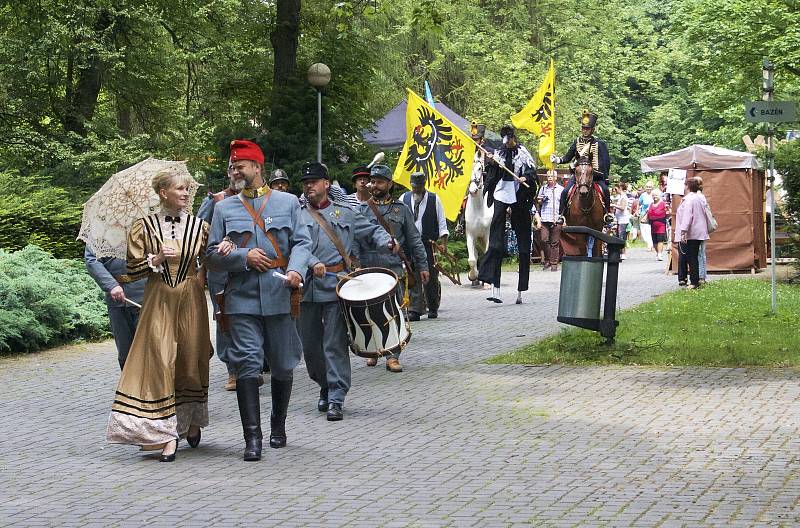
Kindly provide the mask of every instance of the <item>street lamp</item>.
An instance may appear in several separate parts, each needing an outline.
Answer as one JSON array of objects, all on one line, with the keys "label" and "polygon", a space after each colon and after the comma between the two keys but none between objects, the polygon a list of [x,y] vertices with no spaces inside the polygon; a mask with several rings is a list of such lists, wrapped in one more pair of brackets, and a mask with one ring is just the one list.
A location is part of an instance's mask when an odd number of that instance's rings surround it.
[{"label": "street lamp", "polygon": [[329,83],[331,78],[331,72],[328,66],[322,63],[316,63],[311,65],[308,71],[308,81],[317,91],[318,128],[317,155],[317,162],[322,163],[322,89],[326,87]]}]

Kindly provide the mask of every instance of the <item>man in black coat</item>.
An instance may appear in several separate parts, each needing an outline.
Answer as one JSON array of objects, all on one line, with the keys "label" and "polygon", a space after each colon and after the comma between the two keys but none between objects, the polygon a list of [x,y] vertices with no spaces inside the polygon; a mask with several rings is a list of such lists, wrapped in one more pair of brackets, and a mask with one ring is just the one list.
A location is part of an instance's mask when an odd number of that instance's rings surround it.
[{"label": "man in black coat", "polygon": [[[608,185],[610,166],[610,160],[606,143],[594,137],[594,130],[598,116],[583,109],[581,120],[581,135],[575,139],[563,157],[552,154],[550,160],[556,164],[564,164],[572,162],[577,163],[584,148],[589,145],[587,155],[591,160],[593,168],[593,179],[601,188],[603,192],[603,197],[606,214],[604,218],[605,223],[611,223],[614,218],[610,211],[610,195]],[[574,175],[567,183],[561,197],[560,208],[562,212],[567,210],[567,199],[575,183]],[[560,220],[563,224],[563,215]]]},{"label": "man in black coat", "polygon": [[[490,229],[488,250],[480,260],[478,279],[493,286],[492,295],[486,299],[500,304],[500,280],[502,260],[505,254],[505,228],[507,209],[511,209],[511,225],[517,237],[519,252],[519,271],[517,304],[522,304],[521,293],[528,290],[532,234],[531,211],[537,191],[536,169],[534,161],[528,150],[517,141],[513,127],[507,125],[501,128],[502,146],[487,158],[485,190],[488,205],[494,204],[493,217]],[[499,164],[504,165],[506,171]]]}]

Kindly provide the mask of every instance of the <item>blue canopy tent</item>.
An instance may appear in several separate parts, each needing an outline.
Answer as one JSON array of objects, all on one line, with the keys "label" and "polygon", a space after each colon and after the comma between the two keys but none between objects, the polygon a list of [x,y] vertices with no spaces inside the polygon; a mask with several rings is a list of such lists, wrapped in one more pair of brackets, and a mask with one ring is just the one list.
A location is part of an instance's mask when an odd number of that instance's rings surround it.
[{"label": "blue canopy tent", "polygon": [[[406,119],[407,101],[403,100],[391,110],[382,118],[376,121],[372,129],[366,129],[362,131],[362,136],[366,142],[381,149],[398,150],[402,149],[406,139]],[[466,133],[470,134],[470,123],[441,102],[436,102],[436,110],[446,117],[452,123]]]}]

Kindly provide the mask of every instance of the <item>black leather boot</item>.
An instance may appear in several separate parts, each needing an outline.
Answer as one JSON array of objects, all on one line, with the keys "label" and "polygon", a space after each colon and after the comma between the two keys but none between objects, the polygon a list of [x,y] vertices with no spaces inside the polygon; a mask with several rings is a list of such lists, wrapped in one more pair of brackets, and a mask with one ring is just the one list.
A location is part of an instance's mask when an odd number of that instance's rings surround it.
[{"label": "black leather boot", "polygon": [[326,412],[328,409],[328,388],[321,388],[317,407],[319,412]]},{"label": "black leather boot", "polygon": [[271,431],[269,444],[271,448],[282,448],[286,446],[287,440],[285,426],[289,402],[292,390],[293,378],[286,380],[277,380],[274,376],[271,380],[272,404],[272,412],[270,417]]},{"label": "black leather boot", "polygon": [[244,439],[246,444],[243,457],[244,461],[257,461],[261,459],[262,445],[262,435],[260,414],[259,381],[259,377],[252,377],[248,378],[238,378],[236,388],[239,409],[243,430]]}]

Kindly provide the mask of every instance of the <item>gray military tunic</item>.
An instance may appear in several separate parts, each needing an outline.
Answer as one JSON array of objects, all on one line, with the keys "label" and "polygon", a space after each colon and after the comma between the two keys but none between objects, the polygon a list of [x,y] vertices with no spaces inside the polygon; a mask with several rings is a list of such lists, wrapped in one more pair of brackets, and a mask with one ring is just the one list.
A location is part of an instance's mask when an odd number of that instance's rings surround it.
[{"label": "gray military tunic", "polygon": [[[339,280],[334,273],[328,273],[322,278],[313,277],[312,267],[321,262],[328,267],[343,263],[343,258],[333,243],[308,210],[311,205],[305,205],[302,209],[303,220],[310,232],[313,245],[308,273],[305,280],[306,285],[298,324],[306,365],[310,378],[322,388],[328,390],[328,398],[330,403],[342,403],[351,385],[351,367],[348,350],[348,340],[346,326],[336,292],[336,287]],[[368,247],[375,247],[377,251],[389,252],[390,237],[383,228],[370,222],[347,203],[334,201],[318,211],[341,242],[344,248],[349,251],[359,242]]]},{"label": "gray military tunic", "polygon": [[87,244],[84,254],[84,259],[88,272],[105,294],[111,329],[117,349],[120,368],[124,366],[135,332],[139,315],[139,309],[125,302],[116,302],[111,298],[110,291],[117,286],[122,286],[125,297],[141,305],[143,300],[145,286],[147,281],[143,279],[131,282],[119,283],[116,277],[124,276],[128,273],[126,260],[112,257],[97,258],[91,248]]},{"label": "gray military tunic", "polygon": [[[213,309],[213,313],[217,313],[218,309],[216,298],[216,294],[223,290],[229,274],[225,272],[206,270],[206,281]],[[217,354],[220,360],[226,363],[229,375],[235,373],[227,360],[227,351],[230,346],[230,334],[223,332],[217,324],[216,333],[216,348]],[[196,216],[204,220],[210,225],[212,224],[216,203],[222,200],[214,198],[224,192],[214,195],[210,195],[205,198],[197,211]]]},{"label": "gray military tunic", "polygon": [[[381,204],[376,202],[377,208],[391,228],[393,235],[415,268],[416,272],[428,271],[427,255],[420,234],[415,225],[411,211],[399,201],[393,200],[387,203]],[[376,247],[363,244],[359,241],[359,259],[363,267],[381,267],[391,269],[401,278],[405,275],[402,258],[397,254],[382,252]],[[373,224],[380,225],[367,202],[359,205],[359,211]]]},{"label": "gray military tunic", "polygon": [[[311,255],[311,240],[296,197],[279,191],[272,191],[256,198],[245,198],[257,213],[265,200],[269,199],[262,214],[266,229],[272,234],[288,263],[286,268],[272,269],[262,272],[247,267],[247,252],[253,248],[259,248],[271,259],[277,259],[275,248],[261,229],[257,227],[238,197],[224,200],[216,204],[208,245],[207,262],[210,269],[227,272],[231,275],[225,297],[226,313],[229,317],[231,345],[226,356],[240,379],[260,376],[265,352],[272,376],[279,380],[289,380],[301,356],[301,346],[295,325],[290,316],[290,290],[283,279],[274,276],[274,272],[285,274],[293,270],[302,276],[306,273]],[[217,254],[217,248],[226,236],[239,246],[226,256]],[[246,246],[241,245],[246,232],[251,234]]]},{"label": "gray military tunic", "polygon": [[[376,203],[378,210],[392,230],[392,234],[415,268],[415,272],[428,271],[427,255],[420,234],[415,225],[411,211],[401,202],[394,200],[383,204]],[[404,294],[405,283],[402,279],[405,275],[402,258],[397,254],[380,252],[377,247],[367,245],[359,242],[358,247],[360,263],[364,267],[381,267],[390,269],[396,273],[400,279],[398,290],[398,299],[402,301]],[[367,202],[359,205],[362,214],[373,224],[380,225]],[[400,353],[398,352],[389,357],[399,358]]]}]

